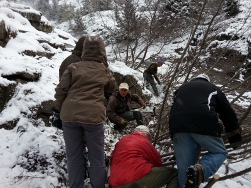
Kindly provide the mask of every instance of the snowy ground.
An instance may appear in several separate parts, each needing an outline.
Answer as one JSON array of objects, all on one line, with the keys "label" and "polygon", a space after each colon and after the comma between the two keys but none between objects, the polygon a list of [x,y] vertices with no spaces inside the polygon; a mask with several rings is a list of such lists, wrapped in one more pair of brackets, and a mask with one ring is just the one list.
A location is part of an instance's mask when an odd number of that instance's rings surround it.
[{"label": "snowy ground", "polygon": [[[7,5],[7,1],[0,1],[0,21],[4,20],[8,28],[16,31],[20,30],[27,31],[24,33],[18,32],[17,37],[10,40],[5,48],[0,47],[0,86],[9,86],[17,83],[3,77],[17,72],[24,71],[31,74],[36,73],[40,73],[41,77],[37,82],[19,83],[16,87],[14,95],[5,108],[0,114],[0,126],[8,122],[17,120],[17,124],[15,128],[11,130],[0,129],[0,188],[37,188],[64,187],[58,180],[58,177],[66,173],[60,168],[64,165],[65,159],[62,159],[60,164],[55,159],[55,153],[60,153],[64,152],[64,143],[62,137],[62,132],[52,127],[45,126],[44,122],[30,118],[33,114],[32,107],[42,104],[41,102],[54,99],[54,91],[55,87],[58,82],[58,72],[59,66],[63,59],[69,55],[71,51],[63,51],[38,42],[39,39],[43,39],[51,43],[64,44],[69,46],[73,46],[76,39],[66,32],[56,28],[52,33],[46,34],[42,32],[35,30],[26,19],[9,9]],[[218,182],[214,185],[214,188],[251,188],[251,173],[224,181]],[[132,74],[139,80],[139,84],[142,84],[142,73],[128,68],[121,62],[110,62],[110,69],[125,74]],[[25,50],[30,50],[56,53],[51,59],[25,56],[21,52]],[[249,159],[238,163],[234,163],[230,165],[230,171],[239,171],[251,166],[251,161]],[[106,144],[112,147],[116,143],[117,139],[108,125],[106,125]],[[249,0],[241,0],[244,14],[247,9],[250,13],[251,3]],[[172,50],[172,46],[167,46],[168,55],[176,55]],[[164,65],[159,73],[165,74],[169,67]],[[225,169],[223,165],[218,172],[219,175],[225,175]],[[161,102],[161,97],[159,98],[152,98],[152,103],[157,103]],[[58,34],[68,37],[68,41],[63,39]],[[243,45],[239,41],[238,47],[246,47]],[[247,97],[251,98],[250,92],[246,92]],[[246,22],[250,25],[250,19]],[[235,25],[233,29],[239,26]],[[109,53],[109,46],[107,50]]]}]

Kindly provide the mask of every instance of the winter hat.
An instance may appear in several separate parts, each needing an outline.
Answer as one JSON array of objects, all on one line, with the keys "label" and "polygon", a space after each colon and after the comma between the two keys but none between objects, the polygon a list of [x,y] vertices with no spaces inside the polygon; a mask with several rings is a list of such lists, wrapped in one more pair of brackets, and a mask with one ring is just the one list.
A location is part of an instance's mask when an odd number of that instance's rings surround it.
[{"label": "winter hat", "polygon": [[119,85],[119,89],[127,89],[128,91],[129,87],[127,83],[122,83]]},{"label": "winter hat", "polygon": [[163,65],[164,63],[165,65],[165,62],[163,58],[160,58],[156,61],[159,63]]},{"label": "winter hat", "polygon": [[202,78],[208,81],[209,83],[210,81],[210,79],[208,75],[204,73],[200,74],[195,78],[197,79],[198,78]]},{"label": "winter hat", "polygon": [[134,132],[142,132],[143,134],[150,135],[150,131],[149,128],[143,125],[141,125],[137,126],[134,130]]}]

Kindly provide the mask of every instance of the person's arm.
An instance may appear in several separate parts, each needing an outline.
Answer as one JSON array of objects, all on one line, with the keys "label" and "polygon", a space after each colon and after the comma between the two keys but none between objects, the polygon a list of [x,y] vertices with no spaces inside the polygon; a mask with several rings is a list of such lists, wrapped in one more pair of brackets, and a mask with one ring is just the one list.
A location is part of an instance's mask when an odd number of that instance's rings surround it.
[{"label": "person's arm", "polygon": [[142,98],[137,95],[138,94],[131,94],[131,97],[132,101],[136,102],[141,105],[141,107],[145,108],[146,106],[146,105]]},{"label": "person's arm", "polygon": [[116,108],[118,105],[117,100],[115,96],[111,96],[109,99],[108,105],[107,106],[106,113],[107,117],[111,120],[111,122],[118,124],[120,124],[123,119],[124,118],[122,118],[116,114]]},{"label": "person's arm", "polygon": [[160,85],[160,81],[157,75],[157,74],[158,73],[154,74],[154,77],[158,84]]},{"label": "person's arm", "polygon": [[236,114],[228,101],[224,93],[219,89],[217,90],[218,104],[216,109],[219,115],[219,117],[222,121],[224,125],[226,132],[230,132],[239,128],[238,122],[238,118],[237,118]]},{"label": "person's arm", "polygon": [[61,108],[62,105],[64,101],[67,96],[69,90],[71,86],[71,82],[72,78],[71,70],[68,66],[67,68],[64,72],[59,83],[55,89],[56,92],[54,96],[55,97],[55,101],[53,103],[53,109],[59,112],[60,112]]},{"label": "person's arm", "polygon": [[[224,93],[219,89],[217,90],[218,104],[216,109],[219,114],[219,117],[222,121],[224,125],[225,131],[228,133],[233,131],[239,129],[238,119],[236,114],[231,106]],[[229,143],[232,144],[238,142],[242,140],[241,133],[239,133],[230,137],[229,138]]]}]

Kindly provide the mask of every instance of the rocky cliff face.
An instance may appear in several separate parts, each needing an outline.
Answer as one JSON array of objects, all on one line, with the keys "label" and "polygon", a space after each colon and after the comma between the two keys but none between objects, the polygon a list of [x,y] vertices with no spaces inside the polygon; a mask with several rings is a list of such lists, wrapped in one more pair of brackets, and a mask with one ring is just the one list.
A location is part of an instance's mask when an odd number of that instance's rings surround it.
[{"label": "rocky cliff face", "polygon": [[[12,11],[17,13],[28,20],[33,27],[39,31],[41,31],[47,33],[51,33],[53,29],[52,27],[47,20],[42,17],[41,13],[35,11],[29,7],[25,6],[12,6],[15,4],[7,3],[7,2],[2,4],[2,11],[7,11],[12,12]],[[0,25],[0,45],[3,47],[7,44],[11,37],[15,37],[17,34],[17,32],[24,32],[26,31],[18,30],[20,31],[15,31],[11,30],[5,22],[7,22],[5,20],[1,20]],[[11,19],[11,17],[8,18]]]},{"label": "rocky cliff face", "polygon": [[[32,82],[36,82],[41,79],[42,71],[36,70],[29,71],[31,65],[27,61],[27,68],[22,68],[14,70],[11,68],[12,62],[21,61],[19,62],[25,64],[25,58],[22,60],[19,59],[20,56],[29,58],[35,58],[38,64],[40,58],[45,58],[50,59],[57,53],[54,49],[58,49],[61,51],[67,51],[66,46],[70,37],[66,36],[63,37],[53,31],[53,28],[47,20],[37,11],[29,7],[7,2],[8,1],[2,1],[0,5],[0,47],[2,47],[2,57],[1,61],[2,65],[10,65],[10,68],[6,70],[1,66],[1,79],[6,80],[0,84],[0,111],[2,112],[8,105],[8,103],[16,93],[18,85],[23,85]],[[15,123],[19,120],[13,119],[15,120],[6,122],[2,126],[8,129],[15,127]],[[32,43],[35,42],[42,47],[39,49],[28,47],[25,42]],[[43,102],[41,106],[34,106],[34,108],[41,109],[39,108],[46,109],[47,102]],[[10,52],[8,55],[8,50],[12,49],[13,46],[13,49],[18,48],[19,50],[17,54]],[[43,111],[39,110],[37,116],[43,116],[43,114],[48,114],[47,110]],[[55,41],[49,40],[46,34],[55,35]],[[34,41],[33,33],[38,36]],[[19,40],[20,43],[12,44],[13,42]],[[58,42],[60,38],[64,38],[64,40]],[[16,60],[14,56],[17,56]],[[48,117],[44,118],[48,120]]]}]

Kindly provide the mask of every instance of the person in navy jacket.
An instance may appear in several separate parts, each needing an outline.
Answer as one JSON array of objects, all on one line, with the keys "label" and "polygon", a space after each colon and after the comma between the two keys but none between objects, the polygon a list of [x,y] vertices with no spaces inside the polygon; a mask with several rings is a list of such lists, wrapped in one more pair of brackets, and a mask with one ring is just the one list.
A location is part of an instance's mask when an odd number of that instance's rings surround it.
[{"label": "person in navy jacket", "polygon": [[[200,74],[194,79],[184,84],[175,92],[174,101],[170,111],[169,124],[170,133],[173,140],[173,143],[179,177],[179,187],[192,188],[198,188],[201,182],[205,181],[217,171],[223,163],[227,156],[227,152],[221,136],[224,128],[227,133],[239,129],[238,120],[236,114],[232,108],[225,95],[217,86],[211,83],[209,77],[205,74]],[[230,144],[241,141],[241,134],[239,133],[229,138]],[[207,153],[203,154],[199,161],[196,161],[198,151],[201,146]],[[219,118],[223,123],[224,127],[218,122]]]}]

